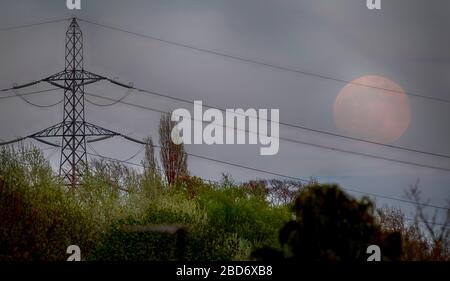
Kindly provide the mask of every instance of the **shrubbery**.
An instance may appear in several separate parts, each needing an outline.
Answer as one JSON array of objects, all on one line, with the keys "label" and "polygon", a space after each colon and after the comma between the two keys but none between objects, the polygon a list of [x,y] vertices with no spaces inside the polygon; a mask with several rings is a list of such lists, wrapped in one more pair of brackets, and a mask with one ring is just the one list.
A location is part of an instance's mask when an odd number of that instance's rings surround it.
[{"label": "shrubbery", "polygon": [[81,186],[74,190],[68,188],[59,180],[38,149],[22,147],[18,149],[10,148],[2,149],[0,153],[0,259],[5,260],[65,260],[67,246],[74,244],[81,247],[83,259],[91,260],[242,260],[249,259],[251,251],[257,247],[277,244],[277,231],[289,218],[288,207],[272,207],[261,194],[256,194],[228,181],[221,185],[207,183],[198,178],[185,176],[169,187],[159,180],[150,180],[117,163],[103,162],[93,163]]},{"label": "shrubbery", "polygon": [[76,243],[88,250],[95,242],[95,234],[90,230],[94,228],[95,223],[78,204],[71,194],[54,176],[51,168],[36,148],[22,148],[16,149],[0,149],[0,260],[63,260],[66,256],[66,246]]},{"label": "shrubbery", "polygon": [[[247,260],[255,258],[317,260],[365,260],[367,246],[373,243],[381,246],[384,260],[406,259],[421,260],[448,260],[450,244],[448,223],[439,229],[428,227],[433,231],[427,237],[419,227],[420,220],[408,226],[403,215],[381,210],[376,215],[373,204],[367,199],[357,200],[344,193],[338,186],[313,183],[304,187],[294,182],[272,181],[254,181],[242,184],[235,183],[226,175],[222,183],[211,183],[185,173],[180,175],[169,184],[159,172],[156,164],[149,162],[144,167],[154,167],[141,174],[118,163],[101,161],[91,163],[81,185],[75,189],[69,189],[55,174],[38,149],[24,146],[17,148],[4,148],[0,150],[0,260],[39,260],[54,261],[67,259],[66,248],[74,244],[80,246],[83,260],[127,260],[134,261],[157,260],[190,260],[194,261],[227,260]],[[420,209],[418,218],[425,222],[425,213]]]},{"label": "shrubbery", "polygon": [[272,208],[263,198],[248,194],[238,186],[229,184],[218,186],[203,183],[198,179],[193,179],[197,184],[197,189],[193,198],[185,183],[181,182],[171,191],[165,191],[154,201],[148,203],[144,215],[138,220],[130,218],[118,221],[104,237],[103,247],[97,253],[96,259],[156,260],[176,260],[180,259],[193,260],[244,260],[249,259],[252,250],[263,245],[277,245],[277,231],[290,216],[287,207]]}]

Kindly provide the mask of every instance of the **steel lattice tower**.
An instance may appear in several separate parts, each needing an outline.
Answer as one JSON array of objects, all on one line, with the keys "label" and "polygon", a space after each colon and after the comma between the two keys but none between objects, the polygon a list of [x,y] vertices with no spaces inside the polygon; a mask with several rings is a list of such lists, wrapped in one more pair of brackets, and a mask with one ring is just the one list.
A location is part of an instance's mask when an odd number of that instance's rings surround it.
[{"label": "steel lattice tower", "polygon": [[83,34],[77,22],[73,19],[66,33],[65,71],[65,78],[64,83],[65,87],[64,92],[63,132],[60,167],[60,174],[64,174],[71,183],[81,176],[79,171],[87,164],[85,129],[84,93],[83,76],[84,65],[83,64]]},{"label": "steel lattice tower", "polygon": [[[68,186],[75,187],[79,185],[83,177],[87,164],[87,159],[86,144],[103,140],[115,136],[122,136],[128,140],[142,144],[146,143],[118,133],[92,124],[85,121],[85,104],[84,89],[85,85],[94,83],[102,80],[106,80],[121,86],[131,88],[102,76],[89,72],[84,69],[83,58],[83,35],[75,17],[73,18],[66,33],[65,46],[65,70],[39,81],[19,86],[16,86],[12,89],[18,89],[27,87],[42,82],[46,82],[64,90],[64,97],[63,122],[26,137],[31,138],[52,146],[61,147],[61,156],[59,172]],[[56,137],[62,138],[61,146],[43,139]]]}]

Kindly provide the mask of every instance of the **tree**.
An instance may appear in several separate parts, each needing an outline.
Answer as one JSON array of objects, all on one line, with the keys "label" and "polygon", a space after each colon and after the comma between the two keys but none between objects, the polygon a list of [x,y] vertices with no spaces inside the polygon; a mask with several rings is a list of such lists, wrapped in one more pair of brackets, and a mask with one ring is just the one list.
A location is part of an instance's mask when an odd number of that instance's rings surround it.
[{"label": "tree", "polygon": [[418,229],[421,224],[424,229],[423,240],[426,240],[429,250],[427,259],[432,260],[450,260],[450,199],[448,202],[448,207],[444,208],[443,220],[442,222],[438,222],[440,209],[436,207],[431,217],[425,208],[430,203],[422,201],[421,194],[418,186],[419,182],[417,181],[407,192],[408,198],[416,204],[416,215],[414,221],[414,223]]},{"label": "tree", "polygon": [[160,153],[162,165],[163,166],[166,180],[169,186],[174,184],[177,180],[180,177],[188,174],[187,167],[187,154],[184,149],[184,145],[182,144],[178,145],[173,142],[171,136],[172,131],[177,123],[170,120],[170,115],[162,115],[160,122],[159,135],[160,133]]},{"label": "tree", "polygon": [[271,179],[269,180],[253,180],[246,182],[241,185],[241,188],[248,191],[249,193],[263,197],[271,204],[274,206],[279,206],[291,204],[299,193],[299,192],[303,185],[300,181],[288,180]]},{"label": "tree", "polygon": [[160,169],[157,161],[155,156],[154,147],[153,141],[151,137],[150,137],[146,139],[145,151],[145,155],[142,165],[143,163],[144,169],[144,174],[148,176],[154,176],[159,175],[159,171]]},{"label": "tree", "polygon": [[380,246],[383,260],[394,260],[399,257],[401,248],[401,239],[397,232],[382,233],[375,219],[372,201],[366,198],[359,200],[351,198],[336,185],[323,185],[315,183],[301,189],[294,203],[293,210],[296,217],[283,226],[279,234],[280,243],[283,249],[280,253],[273,249],[261,249],[254,253],[255,257],[264,259],[282,256],[293,259],[315,261],[332,261],[336,260],[347,261],[367,260],[366,248],[374,244]]},{"label": "tree", "polygon": [[141,182],[141,189],[148,198],[154,198],[160,192],[162,188],[161,176],[161,170],[156,158],[154,150],[154,145],[151,137],[146,140],[144,160],[142,162],[144,169]]},{"label": "tree", "polygon": [[408,261],[417,261],[428,260],[429,245],[427,241],[424,237],[418,223],[408,223],[405,215],[401,209],[392,207],[385,207],[377,209],[377,217],[383,232],[396,232],[400,234],[402,241],[402,249],[401,260]]},{"label": "tree", "polygon": [[365,198],[359,201],[350,198],[336,185],[314,185],[307,188],[307,190],[300,193],[295,202],[294,209],[296,216],[296,220],[290,222],[280,231],[280,242],[284,245],[288,245],[295,258],[310,260],[362,260],[366,255],[366,248],[374,241],[377,230],[372,212],[372,205],[370,201]]},{"label": "tree", "polygon": [[291,204],[299,193],[303,185],[300,181],[292,180],[284,180],[272,179],[267,182],[269,191],[268,192],[269,196],[269,200],[272,204],[277,205],[284,205]]}]

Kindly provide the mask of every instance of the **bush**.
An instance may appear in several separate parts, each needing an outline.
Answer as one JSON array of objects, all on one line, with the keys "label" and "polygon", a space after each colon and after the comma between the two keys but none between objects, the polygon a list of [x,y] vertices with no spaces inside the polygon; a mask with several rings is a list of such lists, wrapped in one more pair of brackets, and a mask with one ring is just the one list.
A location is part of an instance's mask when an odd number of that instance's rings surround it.
[{"label": "bush", "polygon": [[177,185],[161,192],[159,196],[148,202],[142,218],[130,217],[124,220],[116,221],[105,234],[92,259],[111,260],[195,260],[203,261],[218,260],[248,260],[252,249],[265,245],[275,246],[277,239],[277,230],[287,219],[289,215],[287,208],[273,208],[259,196],[233,185],[216,186],[204,182],[197,178],[183,178]]},{"label": "bush", "polygon": [[[206,182],[199,178],[184,174],[170,185],[161,181],[156,168],[150,173],[140,174],[120,164],[102,161],[93,163],[77,189],[68,189],[36,148],[21,146],[17,148],[1,148],[0,153],[0,260],[39,260],[54,261],[67,259],[66,248],[70,245],[81,246],[83,260],[121,260],[134,261],[157,260],[182,260],[203,261],[250,260],[252,250],[255,257],[290,258],[305,260],[365,260],[367,245],[376,244],[381,247],[383,260],[395,260],[401,256],[416,259],[448,259],[448,231],[435,232],[435,242],[430,244],[417,228],[398,228],[396,222],[390,227],[380,214],[380,220],[375,220],[372,203],[367,199],[356,200],[348,196],[337,185],[322,185],[315,183],[305,187],[295,183],[272,182],[281,187],[281,196],[277,193],[275,203],[264,181],[252,181],[238,186],[227,176],[221,184]],[[291,200],[292,194],[299,194],[293,204]],[[293,214],[296,218],[289,221]]]},{"label": "bush", "polygon": [[248,241],[255,247],[274,245],[277,243],[277,231],[289,218],[289,210],[285,207],[272,207],[265,201],[263,197],[254,194],[250,191],[234,186],[223,186],[219,188],[212,189],[199,195],[198,199],[200,204],[206,211],[208,215],[208,226],[215,229],[218,233],[222,232],[227,233],[236,233],[239,237]]},{"label": "bush", "polygon": [[296,218],[284,225],[280,231],[279,237],[281,244],[284,248],[284,252],[278,252],[271,248],[260,249],[253,254],[258,258],[285,257],[302,260],[319,261],[333,261],[337,260],[350,261],[362,261],[367,259],[366,249],[370,245],[375,244],[381,247],[384,260],[398,259],[400,255],[401,239],[397,232],[387,233],[382,233],[374,217],[373,203],[366,198],[359,200],[353,199],[346,194],[336,185],[323,185],[315,183],[302,190],[296,200],[293,208]]},{"label": "bush", "polygon": [[63,260],[67,257],[66,249],[69,245],[76,244],[86,249],[91,248],[93,241],[89,229],[94,223],[86,218],[64,186],[53,175],[51,168],[37,149],[22,147],[17,149],[11,148],[3,148],[0,152],[0,260]]}]

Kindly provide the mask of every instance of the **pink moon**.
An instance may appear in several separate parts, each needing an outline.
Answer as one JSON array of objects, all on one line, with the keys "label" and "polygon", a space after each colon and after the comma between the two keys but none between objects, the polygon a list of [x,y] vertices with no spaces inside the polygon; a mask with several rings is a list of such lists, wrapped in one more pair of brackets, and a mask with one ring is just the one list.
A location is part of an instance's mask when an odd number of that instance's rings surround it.
[{"label": "pink moon", "polygon": [[347,135],[377,142],[388,143],[398,140],[402,136],[409,126],[411,119],[411,111],[408,98],[403,89],[396,83],[386,78],[378,76],[364,76],[352,81],[343,88],[338,95],[334,103],[333,110],[334,121],[339,131]]}]

